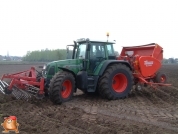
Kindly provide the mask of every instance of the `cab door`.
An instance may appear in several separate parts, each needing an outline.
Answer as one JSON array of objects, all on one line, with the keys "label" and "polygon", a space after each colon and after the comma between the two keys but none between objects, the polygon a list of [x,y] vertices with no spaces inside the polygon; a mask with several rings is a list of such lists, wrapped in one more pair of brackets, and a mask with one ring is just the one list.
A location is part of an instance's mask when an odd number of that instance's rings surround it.
[{"label": "cab door", "polygon": [[91,43],[90,51],[89,56],[89,64],[88,73],[92,75],[92,73],[93,75],[97,67],[102,61],[106,59],[105,48],[103,43]]}]

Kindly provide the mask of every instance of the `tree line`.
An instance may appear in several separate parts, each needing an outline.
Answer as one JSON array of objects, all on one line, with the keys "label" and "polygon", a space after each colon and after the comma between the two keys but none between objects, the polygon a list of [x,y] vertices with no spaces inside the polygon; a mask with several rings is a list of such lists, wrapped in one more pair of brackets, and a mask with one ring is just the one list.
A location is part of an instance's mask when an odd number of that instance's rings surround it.
[{"label": "tree line", "polygon": [[[61,49],[51,50],[45,49],[47,50],[42,50],[38,51],[40,50],[32,51],[28,51],[26,55],[22,58],[23,61],[36,62],[48,62],[58,60],[62,60],[67,58],[68,59],[72,58],[72,55],[73,51],[71,50],[70,49],[67,55],[67,50],[65,49]],[[114,55],[119,56],[119,54],[116,50]]]},{"label": "tree line", "polygon": [[169,59],[164,58],[162,62],[163,63],[167,64],[168,63],[175,64],[173,63],[178,63],[178,58],[167,58]]},{"label": "tree line", "polygon": [[[58,60],[62,60],[68,58],[70,58],[72,57],[72,51],[69,50],[69,53],[67,58],[67,52],[66,49],[60,49],[50,50],[46,49],[44,50],[28,51],[26,55],[22,58],[23,61],[38,62],[48,62]],[[169,59],[164,58],[162,62],[163,63],[178,63],[178,58],[167,58]],[[119,54],[116,50],[114,55],[119,56]]]},{"label": "tree line", "polygon": [[61,49],[51,50],[45,49],[47,50],[40,50],[32,51],[28,51],[26,55],[22,58],[23,61],[38,62],[48,62],[58,60],[66,59],[66,54],[67,56],[66,51],[66,49]]}]

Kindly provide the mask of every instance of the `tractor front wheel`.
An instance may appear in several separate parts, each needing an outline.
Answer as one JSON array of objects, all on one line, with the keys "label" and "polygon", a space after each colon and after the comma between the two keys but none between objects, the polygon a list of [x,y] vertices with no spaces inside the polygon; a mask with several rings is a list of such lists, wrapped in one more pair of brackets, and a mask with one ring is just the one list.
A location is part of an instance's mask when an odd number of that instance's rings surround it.
[{"label": "tractor front wheel", "polygon": [[62,71],[55,74],[50,83],[49,90],[49,96],[51,101],[55,104],[60,104],[69,100],[72,98],[75,87],[75,80],[74,76],[70,73],[65,71]]},{"label": "tractor front wheel", "polygon": [[113,100],[126,97],[130,91],[133,85],[133,77],[131,71],[126,65],[122,64],[114,64],[109,66],[108,66],[101,78],[100,77],[98,88],[100,95],[104,98],[106,98],[110,100]]}]

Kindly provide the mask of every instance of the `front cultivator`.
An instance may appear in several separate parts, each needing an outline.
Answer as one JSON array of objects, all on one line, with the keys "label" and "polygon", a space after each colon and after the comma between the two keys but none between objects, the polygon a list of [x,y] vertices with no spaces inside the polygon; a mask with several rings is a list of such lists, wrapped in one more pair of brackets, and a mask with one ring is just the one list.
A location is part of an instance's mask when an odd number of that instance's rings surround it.
[{"label": "front cultivator", "polygon": [[[35,97],[39,99],[43,98],[44,96],[44,78],[40,78],[40,80],[37,80],[36,75],[36,71],[34,67],[32,67],[30,68],[32,69],[21,72],[13,74],[7,74],[3,75],[0,81],[0,91],[4,94],[11,94],[17,99],[19,99],[28,100],[34,96]],[[6,82],[7,81],[9,82]]]}]

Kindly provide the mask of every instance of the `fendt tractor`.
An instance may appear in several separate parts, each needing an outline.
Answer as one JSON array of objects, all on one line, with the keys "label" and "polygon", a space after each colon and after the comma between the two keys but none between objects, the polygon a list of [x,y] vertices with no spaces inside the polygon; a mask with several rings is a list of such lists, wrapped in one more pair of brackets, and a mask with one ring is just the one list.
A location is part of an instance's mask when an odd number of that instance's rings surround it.
[{"label": "fendt tractor", "polygon": [[[43,98],[45,95],[49,97],[51,101],[55,104],[60,104],[67,101],[71,99],[73,95],[78,89],[83,91],[85,93],[97,93],[104,98],[111,100],[113,100],[121,98],[125,98],[130,92],[133,87],[140,90],[144,86],[150,85],[155,88],[158,86],[168,86],[171,84],[166,84],[167,77],[164,73],[158,72],[161,66],[161,62],[163,58],[163,48],[157,44],[153,43],[145,45],[128,47],[123,47],[119,57],[116,57],[115,52],[113,45],[116,41],[104,41],[92,40],[83,38],[75,41],[73,45],[67,45],[67,51],[68,59],[64,60],[55,61],[45,64],[41,72],[37,73],[35,68],[33,67],[29,70],[13,74],[8,74],[3,75],[0,81],[0,91],[4,94],[12,94],[18,99],[24,99],[28,100],[32,95],[38,98]],[[7,78],[12,80],[10,83],[5,82]],[[71,52],[68,47],[72,47],[73,49]]]}]

